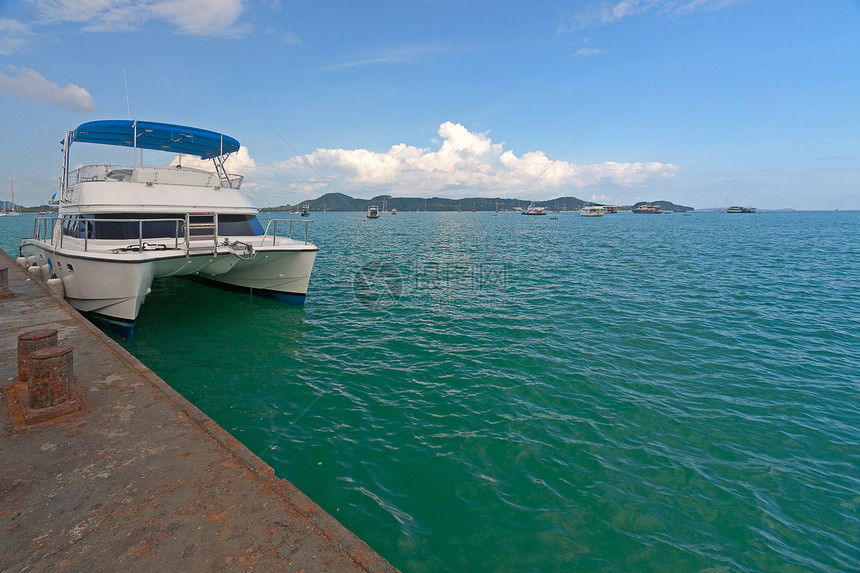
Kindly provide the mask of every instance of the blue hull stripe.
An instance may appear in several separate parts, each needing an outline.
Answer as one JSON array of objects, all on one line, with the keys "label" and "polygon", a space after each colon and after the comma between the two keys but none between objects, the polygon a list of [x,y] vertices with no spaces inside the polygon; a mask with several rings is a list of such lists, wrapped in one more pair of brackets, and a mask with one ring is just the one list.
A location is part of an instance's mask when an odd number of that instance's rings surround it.
[{"label": "blue hull stripe", "polygon": [[110,317],[93,312],[84,312],[83,315],[93,322],[107,327],[111,330],[128,339],[133,337],[135,322],[121,319],[114,317]]},{"label": "blue hull stripe", "polygon": [[304,305],[307,294],[295,293],[291,293],[264,289],[245,287],[211,280],[204,277],[195,276],[194,279],[200,280],[205,282],[209,285],[215,286],[224,290],[235,292],[250,293],[256,296],[273,299],[282,302],[295,305]]}]

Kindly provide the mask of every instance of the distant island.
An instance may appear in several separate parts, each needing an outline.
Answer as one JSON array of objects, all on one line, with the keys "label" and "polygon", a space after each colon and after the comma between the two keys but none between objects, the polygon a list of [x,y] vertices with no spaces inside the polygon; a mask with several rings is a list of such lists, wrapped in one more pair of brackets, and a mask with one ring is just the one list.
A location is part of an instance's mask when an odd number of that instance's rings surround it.
[{"label": "distant island", "polygon": [[48,212],[51,208],[56,209],[49,205],[42,205],[30,207],[25,207],[19,204],[0,200],[0,211],[16,210],[22,213],[27,213]]},{"label": "distant island", "polygon": [[[364,212],[370,204],[404,212],[413,211],[508,211],[529,206],[533,202],[520,199],[502,198],[469,198],[455,199],[434,197],[426,198],[394,197],[390,195],[379,195],[368,199],[351,197],[341,193],[332,192],[323,195],[316,199],[307,200],[294,204],[266,207],[259,209],[264,212],[295,212],[306,206],[313,212]],[[534,205],[543,207],[548,211],[578,211],[585,205],[603,205],[599,203],[591,202],[571,196],[541,201],[534,201]],[[659,205],[664,212],[682,212],[695,211],[693,207],[679,205],[665,200],[637,202],[633,205],[617,205],[619,211],[629,211],[647,203]],[[26,207],[17,204],[13,206],[20,212],[47,212],[55,208],[49,205]],[[0,210],[6,209],[13,210],[12,202],[0,200]]]},{"label": "distant island", "polygon": [[668,201],[659,200],[657,201],[641,201],[629,207],[624,207],[624,209],[634,209],[646,204],[652,204],[660,206],[663,212],[686,212],[695,210],[693,207],[678,205]]},{"label": "distant island", "polygon": [[[341,193],[327,193],[315,199],[307,200],[294,204],[266,207],[259,210],[266,212],[295,212],[306,205],[311,212],[363,212],[372,204],[380,208],[395,209],[400,212],[480,211],[507,211],[526,207],[532,204],[543,207],[548,211],[578,211],[585,205],[601,205],[571,196],[533,202],[520,199],[478,197],[457,199],[434,197],[430,198],[396,197],[389,195],[379,195],[368,199],[351,197]],[[664,212],[670,211],[679,212],[694,211],[692,207],[684,206],[661,200],[661,201],[640,202],[633,205],[618,206],[618,210],[630,210],[646,203],[652,203],[660,206]]]}]

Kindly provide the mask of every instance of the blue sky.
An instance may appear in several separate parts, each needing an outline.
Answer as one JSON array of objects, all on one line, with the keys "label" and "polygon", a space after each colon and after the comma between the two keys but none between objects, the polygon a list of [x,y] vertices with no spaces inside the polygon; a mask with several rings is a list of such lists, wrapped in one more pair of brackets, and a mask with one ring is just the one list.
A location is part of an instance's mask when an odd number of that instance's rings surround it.
[{"label": "blue sky", "polygon": [[[189,125],[228,133],[244,146],[228,166],[246,176],[245,191],[261,206],[295,203],[334,190],[360,198],[385,193],[397,196],[514,197],[526,200],[570,196],[617,204],[663,199],[700,208],[740,204],[763,208],[860,209],[860,0],[778,0],[434,1],[313,2],[218,0],[0,0],[0,198],[8,199],[9,180],[15,179],[16,202],[35,206],[57,190],[60,163],[59,142],[65,131],[94,119],[132,118]],[[131,152],[81,144],[72,147],[72,163],[131,163]],[[173,157],[152,155],[147,162],[168,164]]]}]

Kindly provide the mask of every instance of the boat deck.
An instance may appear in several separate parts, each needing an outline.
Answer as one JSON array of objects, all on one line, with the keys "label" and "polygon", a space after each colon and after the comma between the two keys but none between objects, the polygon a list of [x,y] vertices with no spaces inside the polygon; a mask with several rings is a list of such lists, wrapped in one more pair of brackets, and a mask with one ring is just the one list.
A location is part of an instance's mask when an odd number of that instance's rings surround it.
[{"label": "boat deck", "polygon": [[26,271],[0,250],[0,268],[8,266],[9,286],[16,295],[0,300],[0,377],[4,401],[11,397],[12,383],[16,376],[18,335],[38,329],[58,329],[60,346],[73,347],[74,373],[84,409],[42,424],[27,426],[12,406],[0,408],[0,571],[38,570],[211,571],[396,571],[391,565],[286,480],[275,477],[272,469],[154,374],[37,281],[30,281]]}]

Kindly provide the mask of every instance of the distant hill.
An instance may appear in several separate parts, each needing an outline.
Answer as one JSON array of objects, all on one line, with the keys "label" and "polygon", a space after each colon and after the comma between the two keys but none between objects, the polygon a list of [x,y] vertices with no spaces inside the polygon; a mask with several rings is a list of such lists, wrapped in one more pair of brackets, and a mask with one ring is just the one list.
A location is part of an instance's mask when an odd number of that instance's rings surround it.
[{"label": "distant hill", "polygon": [[[412,211],[482,211],[511,210],[517,207],[525,208],[530,205],[530,201],[506,198],[469,198],[455,199],[434,197],[430,198],[394,197],[390,195],[380,195],[367,199],[350,197],[341,193],[328,193],[316,199],[302,201],[297,204],[266,207],[260,210],[269,212],[284,211],[294,211],[307,204],[310,211],[331,211],[362,212],[367,210],[368,206],[375,205],[381,209],[384,204],[387,209],[396,209],[403,212]],[[561,210],[573,211],[581,208],[585,201],[575,197],[562,197],[555,199],[535,202],[536,205],[545,207],[548,211]]]},{"label": "distant hill", "polygon": [[662,200],[657,201],[644,201],[638,202],[632,206],[629,207],[630,210],[637,208],[645,204],[654,204],[659,205],[664,212],[680,212],[695,211],[693,207],[678,205],[668,201]]},{"label": "distant hill", "polygon": [[[21,213],[36,212],[47,212],[54,208],[56,212],[56,208],[49,205],[42,205],[27,207],[25,207],[19,204],[14,204],[14,208]],[[13,204],[9,201],[4,201],[0,200],[0,211],[13,209]]]},{"label": "distant hill", "polygon": [[[296,211],[306,204],[311,212],[329,211],[338,212],[365,212],[370,205],[375,205],[381,209],[385,206],[388,210],[395,209],[402,212],[415,211],[479,211],[512,210],[518,207],[524,208],[533,203],[529,201],[506,198],[482,198],[478,197],[457,199],[434,197],[430,198],[410,197],[394,197],[390,195],[379,195],[368,199],[351,197],[345,194],[332,192],[324,194],[318,198],[307,200],[294,204],[265,207],[261,211],[272,212]],[[570,196],[541,201],[536,201],[533,205],[545,207],[547,211],[578,211],[583,205],[594,203]],[[668,201],[652,201],[666,211],[684,212],[695,210],[691,207],[677,205]],[[630,210],[647,202],[641,202],[631,206],[622,206],[621,210]]]}]

